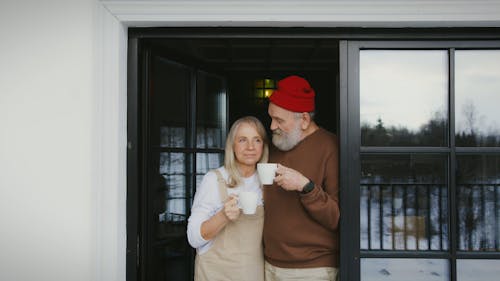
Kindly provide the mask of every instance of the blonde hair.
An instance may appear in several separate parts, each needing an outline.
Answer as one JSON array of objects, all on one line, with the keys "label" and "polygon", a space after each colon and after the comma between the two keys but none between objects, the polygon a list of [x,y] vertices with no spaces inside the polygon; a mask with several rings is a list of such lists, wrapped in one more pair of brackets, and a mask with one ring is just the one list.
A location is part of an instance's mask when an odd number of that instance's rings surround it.
[{"label": "blonde hair", "polygon": [[248,124],[253,126],[263,141],[263,149],[261,157],[258,163],[266,163],[268,160],[269,151],[267,135],[266,131],[264,127],[260,121],[256,118],[252,116],[245,116],[235,121],[231,127],[226,140],[225,151],[224,166],[229,175],[227,185],[232,188],[237,186],[241,184],[242,178],[238,168],[237,163],[234,152],[234,144],[236,136],[236,133],[241,124]]}]

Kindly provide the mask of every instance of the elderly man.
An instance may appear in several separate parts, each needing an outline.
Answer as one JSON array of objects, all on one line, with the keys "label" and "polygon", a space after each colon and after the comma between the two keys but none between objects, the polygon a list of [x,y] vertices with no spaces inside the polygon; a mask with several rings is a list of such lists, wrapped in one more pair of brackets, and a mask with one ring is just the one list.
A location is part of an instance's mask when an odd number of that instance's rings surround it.
[{"label": "elderly man", "polygon": [[313,119],[315,93],[306,80],[297,76],[290,76],[278,82],[278,87],[271,96],[268,112],[272,120],[271,125],[273,146],[270,152],[270,163],[278,163],[274,185],[264,187],[265,208],[264,233],[266,280],[335,280],[337,275],[338,261],[338,224],[340,216],[338,198],[338,142],[336,136],[317,125]]}]

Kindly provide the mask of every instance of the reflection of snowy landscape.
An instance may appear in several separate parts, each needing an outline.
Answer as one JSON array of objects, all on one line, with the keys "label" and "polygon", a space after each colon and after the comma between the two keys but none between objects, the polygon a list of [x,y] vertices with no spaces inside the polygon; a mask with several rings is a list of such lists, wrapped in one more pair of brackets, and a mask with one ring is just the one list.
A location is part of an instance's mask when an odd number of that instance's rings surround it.
[{"label": "reflection of snowy landscape", "polygon": [[[392,259],[370,258],[361,259],[361,281],[449,281],[449,265],[447,260],[429,259]],[[473,260],[457,260],[457,281],[495,281],[500,279],[500,260],[481,260],[483,259]]]},{"label": "reflection of snowy landscape", "polygon": [[457,260],[457,281],[495,281],[500,279],[500,260],[467,260]]},{"label": "reflection of snowy landscape", "polygon": [[[458,240],[458,250],[500,252],[500,157],[496,155],[457,155],[456,186],[449,187],[446,181],[446,162],[444,157],[424,155],[420,156],[408,155],[374,156],[363,156],[362,165],[362,174],[360,189],[360,245],[362,250],[416,250],[445,251],[449,250],[449,232],[454,230]],[[450,189],[455,195],[454,205],[456,209],[449,213],[450,203],[449,197]],[[452,214],[457,216],[456,226],[448,225]]]},{"label": "reflection of snowy landscape", "polygon": [[407,184],[388,184],[384,185],[361,185],[360,209],[361,249],[398,250],[448,250],[448,234],[447,193],[445,187],[437,185]]},{"label": "reflection of snowy landscape", "polygon": [[[361,259],[361,281],[400,281],[404,280],[409,281],[445,281],[449,280],[448,260],[428,259]],[[500,272],[500,260],[457,260],[457,281],[494,281],[499,280]]]},{"label": "reflection of snowy landscape", "polygon": [[460,250],[499,251],[500,233],[500,205],[500,187],[498,183],[496,185],[486,184],[477,184],[459,187],[459,194],[457,197],[459,207],[458,210],[458,225],[460,230],[458,245]]},{"label": "reflection of snowy landscape", "polygon": [[[443,168],[446,162],[440,162],[438,158],[431,158],[427,156],[379,156],[364,157],[362,161],[362,175],[360,189],[360,246],[362,250],[376,251],[417,251],[424,256],[428,251],[450,252],[449,233],[456,230],[458,251],[483,252],[500,252],[500,184],[498,167],[500,162],[500,157],[495,155],[462,155],[457,157],[456,187],[451,191],[455,193],[455,214],[457,218],[457,226],[453,227],[449,225],[450,216],[449,209],[449,189],[446,183]],[[361,262],[361,281],[422,280],[450,280],[449,259],[403,258],[363,258]],[[474,259],[457,259],[457,281],[492,281],[500,280],[500,260]]]},{"label": "reflection of snowy landscape", "polygon": [[[430,185],[384,185],[361,185],[360,211],[361,249],[372,250],[448,250],[448,206],[447,191],[444,186]],[[464,250],[487,251],[499,251],[500,229],[500,186],[496,185],[475,184],[458,187],[457,202],[459,249]]]},{"label": "reflection of snowy landscape", "polygon": [[429,259],[390,259],[366,258],[361,260],[361,281],[442,281],[449,281],[448,260]]},{"label": "reflection of snowy landscape", "polygon": [[[187,174],[186,170],[187,154],[180,152],[162,152],[159,156],[159,173],[163,179],[161,185],[163,189],[164,197],[165,201],[164,212],[160,213],[158,217],[159,221],[176,222],[184,222],[186,219],[187,209],[191,206],[187,206],[186,201],[187,191],[189,191],[191,197],[194,196],[195,188],[187,188],[186,178]],[[222,165],[223,157],[222,153],[196,153],[196,182],[193,186],[199,184],[204,174],[210,170],[217,168]],[[161,127],[161,137],[160,146],[167,147],[183,147],[185,144],[185,132],[184,128],[172,127]],[[222,145],[221,129],[215,128],[199,128],[197,130],[197,147],[209,148],[218,147]]]}]

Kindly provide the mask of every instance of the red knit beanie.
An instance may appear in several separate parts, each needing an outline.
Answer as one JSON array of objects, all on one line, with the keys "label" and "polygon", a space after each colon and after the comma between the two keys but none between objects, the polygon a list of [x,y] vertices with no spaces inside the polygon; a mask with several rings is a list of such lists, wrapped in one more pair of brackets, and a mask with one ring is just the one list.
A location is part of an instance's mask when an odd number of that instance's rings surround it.
[{"label": "red knit beanie", "polygon": [[313,112],[315,108],[315,99],[314,101],[315,93],[308,82],[308,81],[301,77],[293,75],[294,76],[289,76],[283,79],[278,82],[278,88],[274,91],[270,97],[270,101],[275,104],[285,109],[295,112]]}]

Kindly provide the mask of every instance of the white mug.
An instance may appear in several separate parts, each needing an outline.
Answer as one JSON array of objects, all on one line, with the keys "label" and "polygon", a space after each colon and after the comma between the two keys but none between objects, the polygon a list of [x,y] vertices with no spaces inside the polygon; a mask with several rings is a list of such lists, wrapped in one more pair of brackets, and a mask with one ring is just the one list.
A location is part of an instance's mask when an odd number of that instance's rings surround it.
[{"label": "white mug", "polygon": [[243,191],[239,193],[238,198],[240,208],[242,209],[244,214],[255,214],[257,205],[258,195],[256,192],[250,191]]},{"label": "white mug", "polygon": [[277,164],[275,163],[258,163],[257,166],[257,170],[259,178],[261,183],[265,185],[269,185],[273,184],[277,168]]}]

